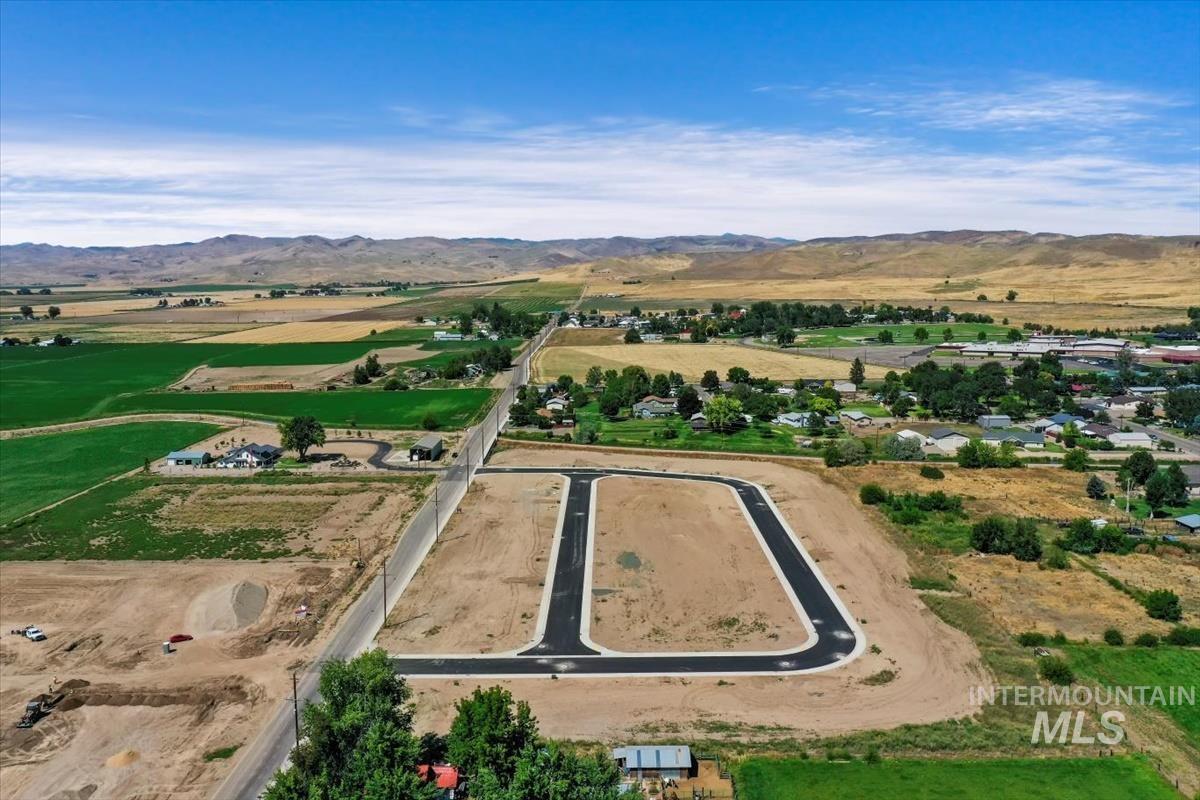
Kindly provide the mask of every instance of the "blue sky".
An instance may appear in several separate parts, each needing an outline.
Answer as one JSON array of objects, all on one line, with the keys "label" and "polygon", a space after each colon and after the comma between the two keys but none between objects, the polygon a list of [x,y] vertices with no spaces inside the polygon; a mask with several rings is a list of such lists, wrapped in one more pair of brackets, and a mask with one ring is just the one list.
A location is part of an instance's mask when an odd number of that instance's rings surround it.
[{"label": "blue sky", "polygon": [[561,3],[557,4],[375,3],[5,3],[0,6],[0,240],[87,244],[125,244],[193,240],[224,233],[553,237],[738,232],[796,238],[961,227],[1097,232],[1198,233],[1200,225],[1200,3]]}]

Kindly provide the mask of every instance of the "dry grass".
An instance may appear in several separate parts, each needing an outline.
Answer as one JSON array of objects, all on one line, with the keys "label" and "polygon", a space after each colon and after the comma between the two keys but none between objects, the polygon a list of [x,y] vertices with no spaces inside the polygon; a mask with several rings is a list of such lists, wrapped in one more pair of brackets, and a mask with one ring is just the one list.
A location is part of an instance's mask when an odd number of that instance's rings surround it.
[{"label": "dry grass", "polygon": [[1185,616],[1185,623],[1195,625],[1200,613],[1200,554],[1190,554],[1171,548],[1165,548],[1154,555],[1137,553],[1123,556],[1105,554],[1098,557],[1099,564],[1105,572],[1136,588],[1149,591],[1166,587],[1179,595]]},{"label": "dry grass", "polygon": [[341,295],[333,297],[309,296],[290,296],[274,299],[267,298],[247,300],[236,304],[239,311],[278,310],[286,311],[293,310],[325,309],[334,310],[355,310],[395,304],[399,301],[394,297],[374,297]]},{"label": "dry grass", "polygon": [[891,491],[932,491],[936,489],[965,497],[965,506],[973,513],[1040,517],[1058,519],[1096,516],[1102,507],[1086,497],[1085,490],[1088,475],[1057,469],[1030,468],[998,470],[970,470],[944,466],[945,479],[930,480],[919,477],[919,465],[888,463],[827,472],[827,476],[853,493],[863,483],[876,483]]},{"label": "dry grass", "polygon": [[1068,570],[1042,570],[1036,564],[1020,562],[1009,556],[962,556],[951,561],[949,566],[961,586],[994,615],[1004,628],[1014,634],[1034,630],[1049,634],[1061,631],[1072,639],[1099,640],[1106,628],[1115,627],[1129,635],[1147,631],[1163,634],[1171,627],[1166,623],[1151,619],[1137,602],[1090,572],[1077,565]]},{"label": "dry grass", "polygon": [[624,331],[620,329],[608,328],[560,328],[555,330],[545,345],[550,346],[590,346],[616,344],[622,343]]},{"label": "dry grass", "polygon": [[255,328],[190,340],[194,343],[254,343],[315,342],[353,341],[368,336],[372,330],[382,331],[404,326],[401,320],[384,321],[380,320],[368,321],[291,322]]},{"label": "dry grass", "polygon": [[[730,367],[739,366],[746,368],[755,376],[763,376],[778,380],[809,379],[846,379],[850,366],[847,362],[760,348],[745,347],[725,342],[713,342],[705,344],[648,344],[546,347],[537,355],[533,370],[538,380],[548,380],[567,373],[581,380],[592,365],[619,370],[628,365],[641,365],[651,374],[677,371],[687,380],[698,381],[706,370],[713,369],[723,378]],[[881,379],[887,372],[886,368],[868,365],[865,370],[869,379]]]}]

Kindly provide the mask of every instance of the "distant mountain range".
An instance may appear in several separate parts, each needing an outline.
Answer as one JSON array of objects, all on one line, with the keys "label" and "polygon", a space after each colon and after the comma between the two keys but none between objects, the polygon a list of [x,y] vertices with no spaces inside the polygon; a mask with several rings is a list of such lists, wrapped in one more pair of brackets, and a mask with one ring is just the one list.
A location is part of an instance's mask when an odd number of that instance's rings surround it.
[{"label": "distant mountain range", "polygon": [[383,279],[423,281],[476,280],[609,258],[686,253],[742,254],[776,248],[792,243],[788,240],[729,234],[717,236],[676,236],[648,239],[625,237],[539,241],[492,238],[447,239],[432,237],[397,239],[371,239],[359,236],[335,239],[312,235],[296,237],[258,237],[234,234],[192,243],[127,247],[71,247],[28,243],[0,246],[0,262],[4,284],[84,280],[126,282],[211,280],[266,283],[325,280],[355,281]]},{"label": "distant mountain range", "polygon": [[1051,233],[958,230],[855,237],[821,238],[802,242],[745,235],[675,236],[647,239],[624,237],[538,241],[492,238],[447,239],[432,237],[393,239],[301,237],[258,237],[234,234],[192,243],[130,247],[69,247],[30,243],[0,246],[0,268],[4,284],[98,281],[123,284],[202,281],[273,283],[285,282],[401,280],[418,281],[479,280],[542,272],[595,274],[593,265],[603,265],[604,273],[648,277],[670,270],[677,279],[770,279],[774,277],[827,276],[903,263],[906,269],[951,274],[1006,265],[1057,266],[1072,264],[1151,262],[1167,257],[1200,256],[1200,237],[1155,237],[1115,234],[1075,237]]}]

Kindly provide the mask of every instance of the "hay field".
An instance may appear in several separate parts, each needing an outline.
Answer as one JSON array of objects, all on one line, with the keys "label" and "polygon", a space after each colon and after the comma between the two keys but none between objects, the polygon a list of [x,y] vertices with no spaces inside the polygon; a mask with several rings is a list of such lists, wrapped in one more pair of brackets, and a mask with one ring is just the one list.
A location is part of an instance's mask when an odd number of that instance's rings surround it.
[{"label": "hay field", "polygon": [[[543,348],[535,359],[533,372],[537,380],[552,380],[565,373],[582,380],[591,365],[619,370],[628,365],[641,365],[651,374],[677,371],[690,381],[698,381],[706,370],[713,369],[723,378],[730,367],[739,366],[746,368],[755,376],[763,376],[778,380],[809,379],[847,379],[850,366],[847,362],[760,348],[746,347],[724,341],[702,344],[628,344],[581,346],[552,346]],[[882,379],[888,368],[866,365],[867,379]]]},{"label": "hay field", "polygon": [[255,344],[297,342],[332,342],[357,340],[369,335],[372,330],[380,332],[404,326],[400,319],[387,321],[327,321],[291,322],[237,331],[196,339],[189,340],[189,343],[240,343]]},{"label": "hay field", "polygon": [[367,297],[362,295],[352,296],[343,295],[331,297],[313,296],[289,296],[282,298],[268,298],[252,299],[236,302],[239,311],[328,309],[332,311],[361,309],[395,304],[399,301],[394,297]]}]

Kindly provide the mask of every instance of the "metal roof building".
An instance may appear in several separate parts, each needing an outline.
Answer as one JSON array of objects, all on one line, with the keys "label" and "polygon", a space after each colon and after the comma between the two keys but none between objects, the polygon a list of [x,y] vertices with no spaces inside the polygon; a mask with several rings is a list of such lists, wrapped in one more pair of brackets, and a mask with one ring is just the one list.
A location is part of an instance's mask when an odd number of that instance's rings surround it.
[{"label": "metal roof building", "polygon": [[669,745],[665,746],[631,746],[615,748],[612,756],[626,776],[637,778],[657,777],[662,778],[686,778],[692,768],[692,758],[689,746],[683,745]]}]

